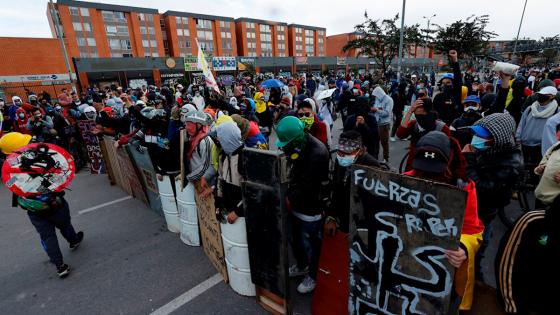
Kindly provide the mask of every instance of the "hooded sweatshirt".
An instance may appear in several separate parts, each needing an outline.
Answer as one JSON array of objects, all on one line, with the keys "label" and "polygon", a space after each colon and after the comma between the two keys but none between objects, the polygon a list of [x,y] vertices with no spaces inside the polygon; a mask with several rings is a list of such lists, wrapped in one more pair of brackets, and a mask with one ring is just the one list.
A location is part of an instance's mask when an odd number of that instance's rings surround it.
[{"label": "hooded sweatshirt", "polygon": [[523,113],[517,129],[516,138],[524,145],[533,147],[541,145],[542,141],[543,133],[547,120],[559,111],[557,102],[554,100],[545,106],[541,106],[537,101],[527,108]]},{"label": "hooded sweatshirt", "polygon": [[225,121],[217,126],[216,130],[217,138],[222,148],[222,153],[220,154],[218,170],[218,182],[215,202],[216,208],[226,209],[229,212],[233,211],[239,216],[243,216],[243,208],[241,186],[243,166],[242,163],[242,150],[243,144],[241,136],[241,132],[236,123],[232,121]]},{"label": "hooded sweatshirt", "polygon": [[392,123],[393,99],[385,93],[385,92],[381,87],[377,86],[372,93],[375,97],[375,101],[374,105],[378,110],[374,113],[378,123],[378,126],[382,126],[387,125]]},{"label": "hooded sweatshirt", "polygon": [[515,122],[512,116],[506,113],[496,113],[485,117],[478,121],[475,125],[479,125],[487,129],[492,134],[493,142],[493,146],[484,151],[480,151],[464,153],[465,158],[467,161],[467,176],[475,182],[477,190],[479,216],[487,223],[495,214],[496,209],[508,205],[510,201],[513,187],[517,182],[522,169],[521,149],[516,145],[514,136],[515,128]]}]

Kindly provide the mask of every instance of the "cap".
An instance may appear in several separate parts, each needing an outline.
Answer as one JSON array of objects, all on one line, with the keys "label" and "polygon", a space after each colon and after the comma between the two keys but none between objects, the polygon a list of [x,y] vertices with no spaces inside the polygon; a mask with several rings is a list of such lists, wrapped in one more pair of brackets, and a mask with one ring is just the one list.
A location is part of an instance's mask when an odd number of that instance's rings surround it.
[{"label": "cap", "polygon": [[478,96],[474,95],[469,95],[464,99],[463,103],[473,103],[480,104],[480,98]]},{"label": "cap", "polygon": [[349,154],[362,147],[362,143],[361,138],[357,139],[356,139],[339,138],[337,150]]},{"label": "cap", "polygon": [[490,131],[486,128],[480,125],[473,125],[469,127],[473,133],[474,134],[479,137],[483,138],[488,139],[492,138],[492,135]]},{"label": "cap", "polygon": [[452,73],[445,73],[440,80],[440,81],[444,79],[448,79],[453,80],[454,78],[454,74]]},{"label": "cap", "polygon": [[414,169],[426,172],[435,173],[442,173],[447,169],[451,150],[450,139],[446,134],[440,131],[431,131],[424,136],[417,142],[416,149],[412,166]]},{"label": "cap", "polygon": [[547,87],[543,87],[540,91],[536,92],[539,94],[548,95],[556,95],[558,92],[556,88],[552,86],[545,86]]}]

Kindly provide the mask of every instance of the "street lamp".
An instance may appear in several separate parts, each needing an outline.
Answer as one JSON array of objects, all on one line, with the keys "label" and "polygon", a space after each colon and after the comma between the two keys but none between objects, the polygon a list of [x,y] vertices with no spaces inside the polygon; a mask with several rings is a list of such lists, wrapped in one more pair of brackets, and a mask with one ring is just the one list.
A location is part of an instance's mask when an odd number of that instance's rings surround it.
[{"label": "street lamp", "polygon": [[401,21],[400,35],[399,50],[398,54],[399,54],[397,65],[397,81],[400,82],[401,74],[401,66],[403,54],[403,48],[404,30],[405,10],[406,4],[406,0],[403,0],[402,14]]},{"label": "street lamp", "polygon": [[[434,14],[433,15],[429,17],[423,16],[424,19],[427,19],[426,39],[429,36],[430,32],[430,25],[431,19],[437,16],[438,15]],[[428,48],[428,45],[423,46],[425,47],[424,49]],[[428,53],[428,58],[430,58],[429,54],[429,50]],[[424,68],[423,66],[423,70],[424,72]]]}]

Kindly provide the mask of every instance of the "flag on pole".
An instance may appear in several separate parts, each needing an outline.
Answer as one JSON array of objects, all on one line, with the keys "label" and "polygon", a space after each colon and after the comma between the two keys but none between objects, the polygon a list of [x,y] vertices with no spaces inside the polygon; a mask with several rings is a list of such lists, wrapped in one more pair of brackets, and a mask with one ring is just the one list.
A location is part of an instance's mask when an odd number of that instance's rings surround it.
[{"label": "flag on pole", "polygon": [[203,52],[200,45],[199,44],[197,39],[195,38],[198,48],[198,68],[202,71],[205,78],[206,85],[214,89],[216,92],[221,93],[219,89],[216,81],[210,69],[206,60]]}]

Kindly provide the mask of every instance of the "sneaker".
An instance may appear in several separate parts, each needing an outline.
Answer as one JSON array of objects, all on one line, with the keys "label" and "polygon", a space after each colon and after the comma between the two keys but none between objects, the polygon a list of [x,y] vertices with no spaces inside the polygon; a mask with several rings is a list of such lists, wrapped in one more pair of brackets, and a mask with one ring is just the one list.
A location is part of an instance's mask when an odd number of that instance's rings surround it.
[{"label": "sneaker", "polygon": [[309,293],[313,291],[316,285],[316,281],[312,279],[308,274],[299,285],[298,284],[297,291],[301,294],[305,294]]},{"label": "sneaker", "polygon": [[296,265],[298,264],[295,264],[290,267],[289,268],[289,277],[291,278],[305,275],[308,273],[309,269],[308,267],[301,269]]},{"label": "sneaker", "polygon": [[69,247],[70,247],[71,250],[74,250],[78,248],[82,241],[84,237],[84,233],[81,231],[77,233],[78,241],[75,243],[71,243]]},{"label": "sneaker", "polygon": [[392,142],[396,142],[396,138],[394,137],[390,137],[390,141]]},{"label": "sneaker", "polygon": [[70,269],[68,265],[67,264],[63,264],[59,266],[57,266],[57,274],[59,278],[64,278],[69,275],[70,271]]}]

